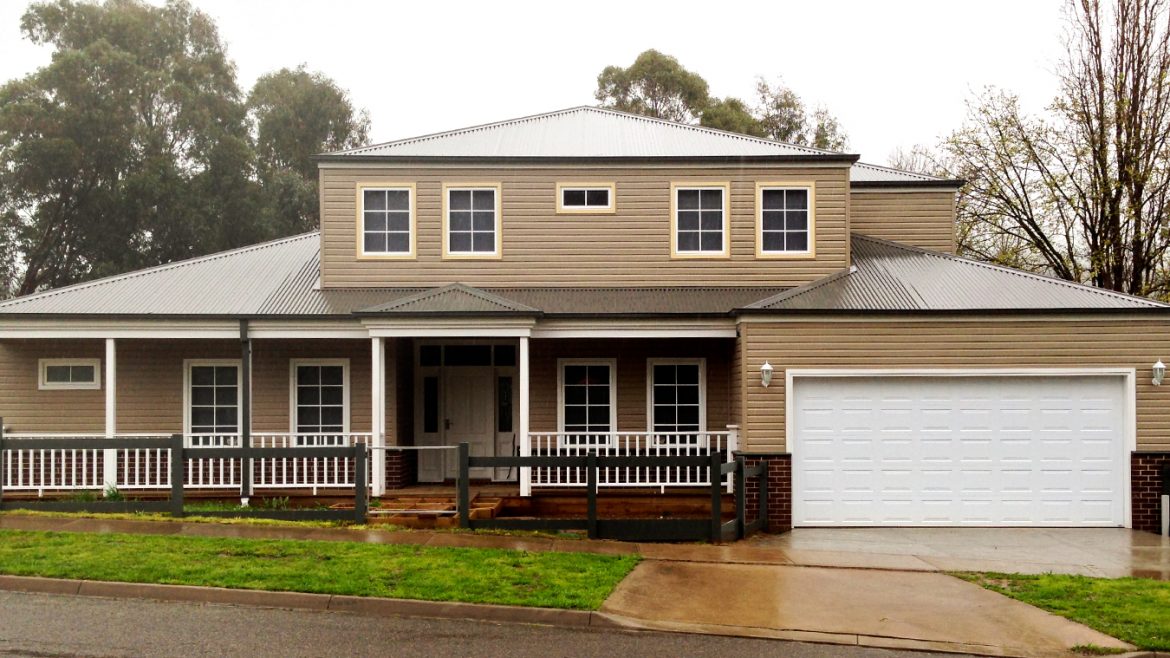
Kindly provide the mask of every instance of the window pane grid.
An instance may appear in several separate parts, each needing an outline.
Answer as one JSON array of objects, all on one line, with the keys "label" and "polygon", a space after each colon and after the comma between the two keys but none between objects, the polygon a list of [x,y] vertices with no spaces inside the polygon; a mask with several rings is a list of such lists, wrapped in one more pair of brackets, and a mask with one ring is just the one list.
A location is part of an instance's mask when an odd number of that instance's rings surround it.
[{"label": "window pane grid", "polygon": [[722,189],[693,189],[681,188],[676,190],[676,252],[722,252],[724,248],[724,209]]},{"label": "window pane grid", "polygon": [[562,188],[562,196],[561,203],[562,207],[575,209],[590,208],[610,208],[610,190],[606,188]]},{"label": "window pane grid", "polygon": [[367,253],[410,253],[410,189],[385,188],[387,189],[363,189],[363,251]]},{"label": "window pane grid", "polygon": [[191,432],[195,434],[234,434],[238,432],[238,371],[236,366],[192,366],[190,372],[191,379],[190,394],[190,418]]},{"label": "window pane grid", "polygon": [[654,432],[700,432],[701,393],[700,389],[699,366],[695,364],[665,364],[653,366],[652,399],[652,423]]},{"label": "window pane grid", "polygon": [[809,224],[808,189],[764,189],[761,195],[761,231],[762,251],[767,252],[805,252],[809,250]]},{"label": "window pane grid", "polygon": [[[565,364],[563,368],[563,431],[568,434],[575,433],[591,433],[596,432],[607,433],[612,431],[611,384],[611,367],[607,364]],[[597,442],[599,437],[565,436],[566,443],[577,444]]]},{"label": "window pane grid", "polygon": [[448,253],[496,253],[496,220],[495,189],[475,189],[473,190],[449,190],[448,207]]}]

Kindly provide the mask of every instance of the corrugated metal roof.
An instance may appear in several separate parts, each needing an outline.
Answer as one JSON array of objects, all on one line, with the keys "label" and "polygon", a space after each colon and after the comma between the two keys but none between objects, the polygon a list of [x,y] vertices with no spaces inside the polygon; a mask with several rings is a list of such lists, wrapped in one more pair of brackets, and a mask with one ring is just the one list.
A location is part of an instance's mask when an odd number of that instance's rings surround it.
[{"label": "corrugated metal roof", "polygon": [[361,309],[357,312],[363,314],[418,315],[443,314],[540,314],[539,310],[463,284],[457,283],[429,290],[381,304]]},{"label": "corrugated metal roof", "polygon": [[678,123],[596,107],[582,106],[547,113],[389,142],[326,154],[327,158],[400,157],[480,157],[591,158],[800,156],[842,156],[840,153],[784,143],[720,130]]},{"label": "corrugated metal roof", "polygon": [[853,267],[848,270],[747,306],[751,310],[787,311],[794,310],[869,311],[1073,310],[1170,308],[1166,304],[1053,278],[1033,274],[854,234],[852,238]]},{"label": "corrugated metal roof", "polygon": [[568,315],[726,315],[738,308],[786,290],[786,287],[665,287],[643,288],[490,288],[490,292],[539,309],[547,315],[563,314]]},{"label": "corrugated metal roof", "polygon": [[850,176],[851,182],[904,182],[908,183],[923,182],[937,182],[951,180],[944,178],[882,166],[858,162],[852,165]]}]

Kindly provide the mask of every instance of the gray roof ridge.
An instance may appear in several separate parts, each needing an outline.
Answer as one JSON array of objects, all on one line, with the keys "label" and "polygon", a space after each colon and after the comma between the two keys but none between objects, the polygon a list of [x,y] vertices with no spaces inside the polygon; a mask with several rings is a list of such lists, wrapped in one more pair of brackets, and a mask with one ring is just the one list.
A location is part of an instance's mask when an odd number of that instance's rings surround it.
[{"label": "gray roof ridge", "polygon": [[459,291],[486,302],[505,307],[518,312],[525,312],[540,313],[539,309],[534,308],[509,299],[459,282],[439,286],[383,304],[361,310],[364,312],[373,309],[384,312],[410,304],[433,298],[451,291]]},{"label": "gray roof ridge", "polygon": [[948,181],[953,179],[946,178],[933,175],[910,171],[893,167],[858,161],[853,164],[854,167],[868,168],[901,174],[911,177],[915,177],[924,181]]},{"label": "gray roof ridge", "polygon": [[707,291],[744,290],[790,288],[790,286],[771,285],[773,286],[744,285],[732,286],[716,286],[706,285],[696,286],[686,285],[668,286],[656,285],[654,286],[486,286],[476,289],[484,291],[505,290],[573,291],[678,291],[682,290]]},{"label": "gray roof ridge", "polygon": [[159,272],[186,267],[272,247],[317,236],[319,231],[312,231],[245,246],[140,269],[61,287],[22,296],[0,302],[0,308],[14,307],[24,303],[54,297],[66,293],[114,283],[140,277]]},{"label": "gray roof ridge", "polygon": [[856,266],[852,265],[847,268],[808,283],[754,302],[741,308],[750,310],[765,309],[774,304],[792,299],[849,276],[858,271]]},{"label": "gray roof ridge", "polygon": [[1163,308],[1170,308],[1170,304],[1164,303],[1138,296],[1105,289],[1052,276],[1035,273],[967,258],[953,254],[935,251],[875,237],[851,231],[851,237],[899,249],[961,264],[991,270],[1074,289],[1098,294],[1113,298],[1134,302],[1140,302],[1152,307]]},{"label": "gray roof ridge", "polygon": [[578,112],[591,111],[625,117],[630,119],[659,124],[675,128],[716,135],[762,144],[786,147],[802,151],[810,155],[849,155],[843,152],[833,151],[762,138],[709,127],[681,123],[659,118],[635,114],[614,109],[588,105],[580,105],[567,108],[509,119],[485,123],[449,130],[387,141],[323,154],[325,156],[361,155],[367,151],[393,146],[429,141],[442,138],[477,132],[499,127],[513,125]]}]

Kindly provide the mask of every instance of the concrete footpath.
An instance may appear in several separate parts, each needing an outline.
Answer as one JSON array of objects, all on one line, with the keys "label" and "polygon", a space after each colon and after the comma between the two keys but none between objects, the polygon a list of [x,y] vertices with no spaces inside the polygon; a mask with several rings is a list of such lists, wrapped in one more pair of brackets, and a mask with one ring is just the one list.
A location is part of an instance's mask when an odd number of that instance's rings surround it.
[{"label": "concrete footpath", "polygon": [[417,616],[579,626],[659,630],[1031,658],[1069,655],[1074,646],[1091,645],[1121,650],[1133,648],[1096,631],[928,568],[921,561],[911,570],[899,570],[900,560],[879,559],[869,566],[855,554],[840,566],[799,566],[786,551],[749,542],[723,546],[646,544],[441,532],[361,530],[211,524],[164,521],[125,521],[40,517],[0,514],[0,529],[364,542],[370,543],[641,555],[645,559],[617,588],[599,612],[590,612],[191,587],[0,577],[0,589],[88,595],[335,610],[380,616]]}]

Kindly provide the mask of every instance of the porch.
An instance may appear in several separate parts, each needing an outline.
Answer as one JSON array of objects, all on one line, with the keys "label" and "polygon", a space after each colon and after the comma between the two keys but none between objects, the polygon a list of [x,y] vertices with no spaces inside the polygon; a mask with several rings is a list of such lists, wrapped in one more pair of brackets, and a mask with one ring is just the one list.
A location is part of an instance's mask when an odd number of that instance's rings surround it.
[{"label": "porch", "polygon": [[[698,457],[719,453],[729,460],[738,443],[731,421],[731,363],[735,341],[725,337],[659,338],[552,337],[463,335],[440,337],[412,329],[411,335],[350,337],[334,331],[286,335],[242,324],[237,335],[194,338],[6,338],[0,342],[0,357],[10,384],[0,389],[0,408],[6,448],[0,456],[0,485],[6,496],[56,496],[113,489],[138,495],[155,495],[171,487],[166,451],[155,448],[105,448],[102,440],[181,436],[185,449],[291,448],[367,446],[371,495],[378,497],[410,485],[451,483],[457,473],[456,445],[467,442],[474,457],[542,456],[549,457]],[[182,486],[196,496],[345,496],[355,485],[352,458],[308,456],[255,459],[247,469],[241,460],[190,457]],[[711,484],[704,468],[644,466],[601,469],[597,487],[615,491],[703,490]],[[471,480],[515,486],[518,496],[585,489],[585,469],[558,466],[473,468]],[[86,447],[24,449],[21,439],[86,438]]]}]

